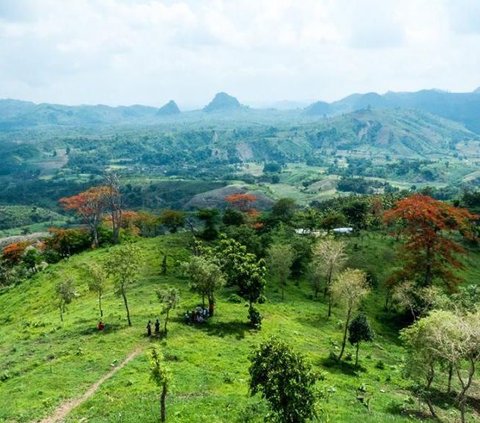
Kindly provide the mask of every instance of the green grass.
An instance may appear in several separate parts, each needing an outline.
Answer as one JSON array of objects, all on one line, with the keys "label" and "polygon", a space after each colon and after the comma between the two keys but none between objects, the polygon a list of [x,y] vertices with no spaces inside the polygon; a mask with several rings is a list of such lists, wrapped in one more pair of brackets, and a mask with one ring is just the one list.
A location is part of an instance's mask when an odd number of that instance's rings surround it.
[{"label": "green grass", "polygon": [[[107,329],[103,334],[96,331],[97,305],[95,296],[88,292],[78,269],[87,262],[102,262],[110,252],[106,248],[72,257],[0,295],[0,422],[29,422],[48,415],[63,401],[79,395],[138,346],[146,349],[157,342],[167,358],[173,377],[167,408],[169,422],[261,422],[266,411],[265,405],[260,398],[248,396],[248,356],[256,345],[273,335],[284,338],[305,355],[317,370],[325,373],[325,379],[317,384],[326,397],[318,402],[324,418],[331,422],[397,422],[420,421],[398,411],[405,408],[415,410],[417,406],[408,390],[409,384],[402,376],[403,349],[398,338],[398,324],[385,316],[381,306],[383,302],[382,283],[396,259],[392,251],[392,240],[375,234],[351,239],[349,265],[375,270],[380,285],[364,305],[378,336],[373,343],[362,345],[360,353],[361,371],[354,369],[350,361],[338,366],[328,360],[329,352],[338,350],[341,337],[342,312],[336,308],[331,319],[326,319],[326,304],[321,300],[313,300],[307,283],[302,280],[298,286],[291,282],[283,302],[274,283],[270,283],[267,292],[268,302],[259,306],[265,320],[261,331],[251,330],[246,323],[247,310],[244,305],[227,302],[230,291],[226,290],[218,297],[217,315],[201,327],[185,325],[180,318],[184,311],[198,304],[198,297],[188,291],[188,282],[178,274],[178,262],[188,258],[186,233],[138,241],[145,254],[145,266],[138,281],[129,292],[133,327],[126,326],[125,315],[121,300],[113,295],[113,289],[108,289],[104,302]],[[142,353],[103,385],[92,398],[70,414],[67,422],[157,422],[159,417],[158,388],[150,382],[146,354]],[[165,285],[174,285],[181,290],[181,305],[174,313],[167,340],[149,340],[144,335],[146,322],[157,317],[160,309],[154,290]],[[62,325],[53,298],[55,282],[68,274],[76,279],[80,296],[71,304]],[[357,400],[356,391],[364,383],[371,396],[370,410]],[[167,276],[160,275],[160,250],[168,250],[171,254]],[[465,273],[469,278],[477,278],[478,270],[470,270]],[[379,361],[384,362],[384,370],[376,368]],[[478,255],[469,263],[475,266]]]}]

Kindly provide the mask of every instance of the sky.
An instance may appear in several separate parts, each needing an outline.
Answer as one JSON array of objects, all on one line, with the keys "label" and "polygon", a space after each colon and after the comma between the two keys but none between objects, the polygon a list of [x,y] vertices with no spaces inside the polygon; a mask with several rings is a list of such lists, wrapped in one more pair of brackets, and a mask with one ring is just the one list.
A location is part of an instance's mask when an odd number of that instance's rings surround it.
[{"label": "sky", "polygon": [[267,105],[284,100],[307,102],[317,100],[333,101],[355,92],[413,91],[428,88],[465,92],[480,87],[480,0],[0,0],[0,97],[66,104],[98,104],[121,105],[140,104],[160,106],[172,98],[186,108],[204,105],[219,91],[226,91],[248,105]]}]

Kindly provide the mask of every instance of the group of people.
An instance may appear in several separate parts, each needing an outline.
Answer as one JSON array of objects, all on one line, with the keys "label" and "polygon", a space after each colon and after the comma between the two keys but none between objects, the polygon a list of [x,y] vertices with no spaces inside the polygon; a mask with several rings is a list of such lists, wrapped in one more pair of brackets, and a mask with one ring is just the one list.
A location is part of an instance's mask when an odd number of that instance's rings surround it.
[{"label": "group of people", "polygon": [[[159,336],[160,332],[160,322],[158,318],[157,318],[154,325],[154,332],[155,336]],[[149,320],[146,327],[147,331],[147,336],[150,337],[152,336],[152,324],[151,320]]]},{"label": "group of people", "polygon": [[185,322],[189,324],[192,323],[202,323],[206,321],[209,317],[209,311],[207,308],[198,306],[194,310],[190,311],[187,311],[184,316]]}]

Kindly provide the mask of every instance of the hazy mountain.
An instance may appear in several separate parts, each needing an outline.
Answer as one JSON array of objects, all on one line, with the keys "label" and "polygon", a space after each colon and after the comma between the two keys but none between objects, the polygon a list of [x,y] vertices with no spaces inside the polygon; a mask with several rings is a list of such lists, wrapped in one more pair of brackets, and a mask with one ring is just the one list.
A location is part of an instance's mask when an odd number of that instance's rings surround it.
[{"label": "hazy mountain", "polygon": [[[376,108],[393,109],[397,108],[408,109],[414,109],[435,114],[442,117],[464,123],[467,128],[480,133],[480,96],[477,95],[478,91],[471,93],[453,93],[437,90],[424,90],[416,92],[388,92],[382,95],[376,93],[356,94],[351,95],[343,99],[330,104],[329,114],[333,114],[346,113],[371,107]],[[315,113],[315,103],[305,109],[305,113],[311,115],[321,115],[326,114],[321,107],[319,113]]]},{"label": "hazy mountain", "polygon": [[0,129],[16,129],[48,125],[63,126],[83,126],[105,124],[141,123],[150,120],[155,117],[158,110],[156,108],[139,105],[113,107],[102,105],[92,105],[70,106],[43,103],[39,104],[14,100],[0,100]]},{"label": "hazy mountain", "polygon": [[326,115],[331,113],[331,108],[328,102],[319,101],[312,104],[305,108],[305,114],[310,115]]},{"label": "hazy mountain", "polygon": [[394,110],[366,108],[360,110],[330,118],[324,121],[322,127],[310,139],[313,145],[318,148],[332,148],[344,150],[354,150],[358,152],[386,152],[399,156],[407,157],[411,156],[448,155],[454,155],[457,143],[468,141],[480,142],[480,137],[457,123],[420,111],[398,109]]},{"label": "hazy mountain", "polygon": [[216,94],[212,101],[206,106],[202,109],[206,112],[228,112],[240,110],[244,108],[236,98],[224,92],[221,92]]},{"label": "hazy mountain", "polygon": [[158,110],[157,115],[164,116],[180,114],[181,112],[175,101],[171,100],[163,106]]}]

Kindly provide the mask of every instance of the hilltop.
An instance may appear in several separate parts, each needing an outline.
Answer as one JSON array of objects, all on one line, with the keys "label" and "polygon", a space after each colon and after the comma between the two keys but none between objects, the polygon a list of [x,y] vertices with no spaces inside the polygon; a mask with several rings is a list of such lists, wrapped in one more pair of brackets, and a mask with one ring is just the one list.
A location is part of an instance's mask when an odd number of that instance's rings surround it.
[{"label": "hilltop", "polygon": [[163,106],[158,110],[157,114],[161,116],[176,115],[180,114],[181,112],[175,101],[171,100]]},{"label": "hilltop", "polygon": [[224,92],[221,92],[216,94],[209,104],[203,108],[203,111],[208,112],[229,112],[241,110],[245,106],[242,106],[238,100],[234,97]]}]

